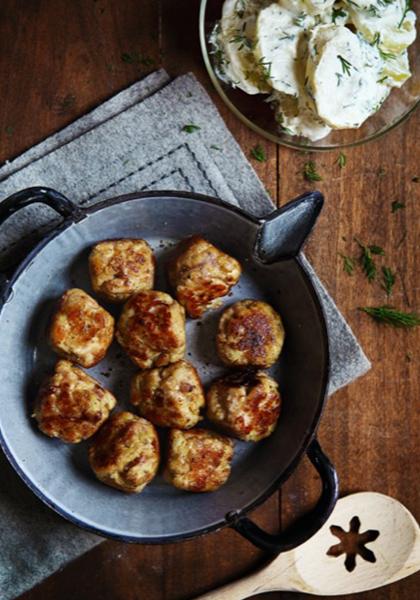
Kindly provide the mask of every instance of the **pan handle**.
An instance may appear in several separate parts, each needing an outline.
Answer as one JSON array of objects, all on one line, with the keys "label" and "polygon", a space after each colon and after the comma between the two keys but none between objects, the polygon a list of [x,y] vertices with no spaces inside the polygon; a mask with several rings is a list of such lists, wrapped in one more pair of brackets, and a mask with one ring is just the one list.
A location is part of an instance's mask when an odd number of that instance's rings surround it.
[{"label": "pan handle", "polygon": [[4,200],[0,202],[0,225],[4,223],[11,215],[23,208],[35,203],[42,203],[47,205],[53,209],[66,219],[77,220],[84,214],[82,210],[62,194],[50,188],[40,186],[23,189],[13,194]]},{"label": "pan handle", "polygon": [[[0,226],[10,217],[18,211],[34,203],[41,203],[49,206],[63,217],[65,221],[69,221],[76,222],[85,216],[85,212],[62,194],[50,188],[41,186],[24,189],[13,194],[0,202]],[[6,289],[8,285],[10,275],[15,269],[19,263],[22,257],[21,256],[12,264],[8,264],[6,268],[0,266],[0,308],[7,299]]]},{"label": "pan handle", "polygon": [[262,262],[270,264],[279,260],[295,257],[300,251],[302,246],[313,228],[320,213],[324,202],[323,195],[318,191],[311,191],[300,196],[274,211],[267,217],[261,220],[261,224],[256,242],[255,251]]},{"label": "pan handle", "polygon": [[314,438],[307,450],[307,455],[321,477],[322,483],[322,493],[314,509],[302,517],[289,528],[278,534],[272,535],[263,530],[247,517],[236,513],[230,513],[227,517],[230,526],[260,549],[270,553],[276,554],[290,550],[302,544],[314,535],[326,522],[333,510],[338,498],[339,490],[338,476],[334,467],[319,445],[318,441]]}]

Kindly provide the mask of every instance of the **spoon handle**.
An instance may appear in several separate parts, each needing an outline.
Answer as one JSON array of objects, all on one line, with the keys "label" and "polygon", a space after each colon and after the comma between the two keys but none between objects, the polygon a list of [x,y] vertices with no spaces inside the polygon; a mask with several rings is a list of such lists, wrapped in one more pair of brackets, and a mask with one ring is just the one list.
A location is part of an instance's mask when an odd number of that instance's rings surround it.
[{"label": "spoon handle", "polygon": [[243,600],[250,597],[264,592],[279,591],[299,591],[299,578],[296,574],[294,567],[295,560],[293,551],[282,554],[274,559],[271,563],[256,572],[211,591],[195,599],[196,600]]},{"label": "spoon handle", "polygon": [[264,570],[253,575],[242,578],[198,597],[196,600],[243,600],[254,595],[266,591],[263,586],[264,582]]}]

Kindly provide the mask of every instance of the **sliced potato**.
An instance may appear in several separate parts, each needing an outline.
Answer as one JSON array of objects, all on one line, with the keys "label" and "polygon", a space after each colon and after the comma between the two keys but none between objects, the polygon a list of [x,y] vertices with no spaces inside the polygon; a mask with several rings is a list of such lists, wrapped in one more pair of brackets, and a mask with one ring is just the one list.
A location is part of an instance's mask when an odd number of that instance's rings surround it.
[{"label": "sliced potato", "polygon": [[248,94],[266,93],[270,90],[263,73],[259,67],[253,51],[255,41],[256,21],[259,10],[264,4],[263,0],[225,0],[223,7],[222,17],[219,29],[216,33],[215,45],[219,50],[222,64],[220,66],[224,76],[234,87],[238,87]]},{"label": "sliced potato", "polygon": [[319,119],[316,114],[312,111],[306,95],[302,95],[298,98],[281,93],[272,94],[276,109],[276,120],[279,124],[282,131],[290,135],[304,136],[313,141],[319,140],[330,133],[331,128]]},{"label": "sliced potato", "polygon": [[310,51],[308,61],[306,88],[315,106],[318,116],[333,129],[358,128],[369,116],[377,111],[389,92],[389,88],[379,81],[383,63],[377,47],[370,45],[344,26],[331,25],[318,27],[314,32],[309,44]]},{"label": "sliced potato", "polygon": [[[301,46],[305,41],[303,36],[305,30],[296,19],[296,15],[277,4],[273,4],[261,10],[257,19],[257,26],[255,54],[260,65],[264,68],[267,80],[273,89],[296,97],[300,90],[300,85],[304,78],[305,67],[304,58],[305,49]],[[306,27],[313,25],[313,19],[308,16],[305,20]]]},{"label": "sliced potato", "polygon": [[362,8],[356,8],[354,1],[344,0],[347,5],[350,14],[350,18],[357,31],[370,43],[378,43],[380,49],[386,53],[400,54],[413,42],[416,36],[415,19],[416,21],[415,13],[411,10],[406,13],[406,0],[393,0],[392,2],[386,3],[381,0],[376,0],[372,2],[357,0],[357,4]]},{"label": "sliced potato", "polygon": [[380,79],[385,84],[391,87],[401,87],[411,75],[409,64],[409,60],[407,50],[404,53],[384,61],[384,65],[381,74]]}]

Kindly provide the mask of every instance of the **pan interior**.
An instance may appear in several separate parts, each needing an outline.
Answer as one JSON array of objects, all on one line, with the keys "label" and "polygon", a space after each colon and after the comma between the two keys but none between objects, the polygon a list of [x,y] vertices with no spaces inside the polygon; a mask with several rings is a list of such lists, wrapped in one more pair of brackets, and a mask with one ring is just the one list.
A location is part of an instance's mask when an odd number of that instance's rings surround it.
[{"label": "pan interior", "polygon": [[[246,507],[256,502],[291,466],[316,425],[322,403],[327,359],[322,325],[317,305],[299,266],[292,260],[268,266],[262,264],[252,256],[257,228],[256,224],[224,207],[187,198],[166,196],[142,198],[106,206],[60,233],[35,255],[14,284],[13,291],[0,316],[2,343],[0,366],[3,391],[0,406],[0,426],[3,442],[15,465],[36,492],[68,518],[109,535],[141,541],[163,541],[189,535],[221,525],[227,512]],[[174,245],[182,238],[195,233],[202,235],[241,261],[244,271],[239,284],[224,302],[224,306],[243,298],[263,299],[271,303],[282,315],[286,332],[286,342],[280,359],[271,372],[279,382],[283,400],[282,412],[276,432],[265,441],[255,444],[236,442],[232,473],[227,483],[215,493],[191,494],[179,491],[167,484],[160,475],[139,495],[125,495],[98,482],[90,471],[87,460],[87,442],[72,446],[47,438],[39,432],[30,417],[33,401],[42,378],[51,371],[56,358],[46,343],[46,329],[54,301],[69,287],[80,287],[93,294],[88,280],[87,257],[92,244],[102,239],[124,237],[142,237],[154,247],[158,263],[157,288],[169,292],[163,266]],[[196,321],[187,321],[187,358],[197,367],[205,384],[226,370],[217,358],[214,340],[220,309]],[[118,409],[129,409],[128,386],[135,369],[114,341],[108,356],[89,372],[115,393],[118,400]],[[120,309],[101,303],[117,316]]]}]

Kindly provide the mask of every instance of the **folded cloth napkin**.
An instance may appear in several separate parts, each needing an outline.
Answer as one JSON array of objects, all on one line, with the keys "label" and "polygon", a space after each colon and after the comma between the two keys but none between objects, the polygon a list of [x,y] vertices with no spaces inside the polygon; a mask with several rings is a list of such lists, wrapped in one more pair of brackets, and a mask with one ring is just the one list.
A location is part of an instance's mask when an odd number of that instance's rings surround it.
[{"label": "folded cloth napkin", "polygon": [[[219,197],[259,216],[265,215],[273,210],[274,205],[205,91],[191,73],[171,81],[164,71],[160,70],[120,93],[87,115],[0,168],[0,199],[24,187],[39,185],[54,187],[82,206],[120,194],[142,190],[158,189],[188,190]],[[44,506],[25,488],[4,457],[0,457],[0,599],[9,600],[37,583],[68,561],[101,541],[99,537],[82,531],[64,521]],[[368,371],[370,364],[346,322],[309,264],[303,257],[321,299],[327,319],[331,357],[330,393]],[[36,206],[28,208],[13,217],[0,232],[0,259],[12,259],[16,246],[54,225],[56,218],[48,208]],[[183,127],[192,123],[200,128],[189,134]]]}]

